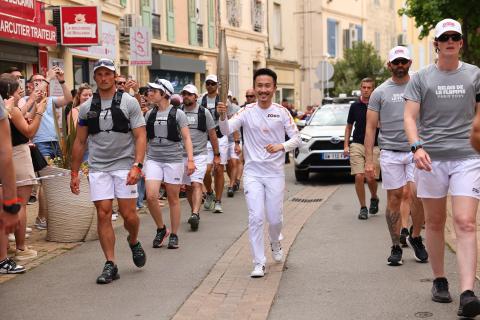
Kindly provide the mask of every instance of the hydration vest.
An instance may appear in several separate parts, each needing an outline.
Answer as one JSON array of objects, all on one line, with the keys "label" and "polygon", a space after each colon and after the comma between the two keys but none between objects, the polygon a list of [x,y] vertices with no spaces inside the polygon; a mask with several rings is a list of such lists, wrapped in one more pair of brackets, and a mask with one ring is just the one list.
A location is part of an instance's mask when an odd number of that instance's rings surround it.
[{"label": "hydration vest", "polygon": [[[177,108],[172,107],[168,114],[167,121],[167,135],[166,139],[176,142],[182,141],[177,127],[177,123],[176,118]],[[151,140],[155,138],[165,138],[163,137],[156,137],[154,127],[158,110],[155,106],[151,112],[147,120],[146,126],[147,136],[148,140]]]},{"label": "hydration vest", "polygon": [[87,115],[88,134],[96,134],[100,132],[108,132],[112,131],[122,133],[127,133],[131,131],[129,118],[128,119],[120,108],[123,92],[117,91],[113,97],[111,107],[106,109],[110,111],[112,116],[113,126],[111,130],[100,130],[99,120],[101,111],[101,102],[100,97],[97,90],[93,95],[90,110]]},{"label": "hydration vest", "polygon": [[[198,113],[197,112],[198,118],[197,128],[193,128],[203,132],[207,132],[206,119],[205,113],[207,109],[202,106],[199,106]],[[189,112],[184,110],[184,106],[182,104],[182,110],[186,113],[192,113],[194,112]]]},{"label": "hydration vest", "polygon": [[[202,100],[200,106],[205,107],[203,108],[207,109],[212,113],[214,120],[218,122],[218,121],[220,117],[219,113],[217,111],[216,106],[218,105],[220,98],[219,100],[219,95],[216,96],[215,101],[215,106],[214,113],[211,112],[210,109],[208,109],[207,99],[208,94],[205,94],[202,98]],[[218,124],[215,129],[216,130],[217,138],[222,138],[223,136],[223,135],[220,130]]]}]

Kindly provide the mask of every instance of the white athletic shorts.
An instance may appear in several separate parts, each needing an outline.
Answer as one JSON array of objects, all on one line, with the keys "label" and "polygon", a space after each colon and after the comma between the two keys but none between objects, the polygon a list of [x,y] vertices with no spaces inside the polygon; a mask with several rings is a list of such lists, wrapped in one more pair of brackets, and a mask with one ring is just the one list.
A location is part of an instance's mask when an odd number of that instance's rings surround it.
[{"label": "white athletic shorts", "polygon": [[182,180],[184,171],[184,162],[172,163],[167,163],[159,162],[152,160],[146,160],[144,168],[145,180],[157,180],[162,181],[166,183],[173,184],[182,184]]},{"label": "white athletic shorts", "polygon": [[239,155],[235,152],[235,142],[229,142],[228,156],[228,160],[233,159],[240,159]]},{"label": "white athletic shorts", "polygon": [[[223,165],[227,164],[228,156],[228,138],[227,136],[223,136],[223,137],[218,139],[219,145],[220,156],[221,162],[219,162]],[[213,151],[212,145],[211,145],[210,141],[207,142],[208,160],[208,164],[212,164],[214,156]]]},{"label": "white athletic shorts", "polygon": [[88,176],[90,188],[90,197],[93,202],[97,201],[117,198],[122,199],[138,198],[137,185],[127,185],[126,183],[129,170],[116,170],[107,172],[97,171],[90,171]]},{"label": "white athletic shorts", "polygon": [[417,194],[418,198],[443,198],[449,193],[453,196],[467,196],[480,199],[480,159],[464,159],[466,160],[444,161],[432,161],[432,170],[429,172],[417,169],[415,171],[415,179],[417,186]]},{"label": "white athletic shorts", "polygon": [[410,152],[398,152],[387,150],[381,150],[380,155],[380,163],[382,174],[382,187],[386,190],[391,190],[400,188],[404,186],[409,182],[414,182],[414,173],[415,165],[413,162],[413,154]]},{"label": "white athletic shorts", "polygon": [[189,176],[187,174],[187,165],[188,159],[184,157],[184,165],[185,167],[183,177],[183,184],[189,185],[193,182],[202,183],[203,185],[203,179],[204,179],[207,168],[207,163],[208,155],[196,155],[198,156],[194,156],[194,161],[196,169],[195,170],[193,174]]}]

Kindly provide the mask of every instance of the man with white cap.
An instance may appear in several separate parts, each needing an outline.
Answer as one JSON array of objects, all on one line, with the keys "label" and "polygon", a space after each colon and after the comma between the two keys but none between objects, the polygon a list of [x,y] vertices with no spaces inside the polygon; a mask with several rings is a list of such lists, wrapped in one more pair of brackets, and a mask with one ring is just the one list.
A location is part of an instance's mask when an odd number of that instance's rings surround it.
[{"label": "man with white cap", "polygon": [[[374,142],[377,128],[380,127],[378,142],[381,149],[380,162],[382,173],[383,188],[387,190],[387,198],[386,219],[392,242],[391,253],[388,259],[388,264],[392,266],[402,265],[402,250],[400,246],[400,234],[401,224],[400,207],[402,200],[403,190],[407,183],[410,185],[410,190],[415,190],[413,175],[414,168],[413,157],[404,129],[404,105],[403,94],[410,78],[408,71],[411,65],[411,59],[409,51],[406,47],[398,46],[390,50],[388,58],[388,68],[393,76],[375,89],[370,97],[368,106],[366,131],[364,144],[366,157],[365,174],[371,178],[376,175],[373,157]],[[419,262],[428,262],[428,255],[422,242],[420,232],[424,221],[423,210],[417,206],[412,206],[413,233],[406,240],[414,250],[415,259]]]},{"label": "man with white cap", "polygon": [[[186,174],[183,175],[183,183],[186,184],[187,192],[187,196],[192,212],[188,222],[190,224],[192,231],[198,230],[200,218],[199,214],[202,198],[202,187],[207,167],[208,156],[207,149],[207,142],[209,139],[215,154],[213,162],[214,166],[220,165],[220,156],[218,156],[218,141],[215,129],[215,123],[211,114],[202,106],[197,106],[198,90],[194,85],[188,84],[182,89],[181,94],[183,101],[183,110],[187,117],[193,148],[193,156],[195,167],[195,171],[190,176]],[[185,165],[188,165],[187,152],[183,153]]]},{"label": "man with white cap", "polygon": [[[228,138],[221,133],[218,127],[218,123],[219,115],[217,111],[217,106],[219,102],[219,96],[217,92],[218,88],[218,81],[217,76],[212,74],[207,76],[205,81],[207,92],[201,99],[200,105],[209,110],[215,122],[219,146],[218,154],[213,152],[213,148],[210,142],[207,143],[208,157],[208,163],[204,183],[207,193],[204,205],[204,208],[208,210],[213,210],[214,213],[222,213],[223,211],[221,204],[222,195],[224,186],[224,167],[227,163],[228,157]],[[214,176],[215,196],[211,187],[212,179],[212,172],[214,156],[220,156],[220,165],[215,166],[214,171]]]},{"label": "man with white cap", "polygon": [[[170,99],[174,92],[173,86],[168,80],[158,79],[148,85],[151,91],[150,97],[154,107],[145,114],[147,126],[147,159],[145,165],[146,192],[148,208],[156,224],[157,229],[153,244],[153,248],[160,248],[169,233],[168,249],[175,249],[179,248],[178,231],[180,224],[180,205],[179,194],[185,169],[188,175],[194,173],[195,167],[193,157],[193,149],[188,126],[188,121],[183,111],[171,105]],[[163,181],[167,194],[167,198],[169,205],[171,228],[171,234],[166,227],[163,221],[160,205],[158,201],[160,187]],[[185,168],[183,156],[185,147],[187,164]]]},{"label": "man with white cap", "polygon": [[[465,317],[474,317],[480,313],[480,302],[473,292],[477,267],[476,215],[480,193],[480,157],[470,144],[470,134],[475,113],[480,107],[480,68],[459,60],[460,51],[463,45],[461,24],[451,19],[445,19],[436,24],[434,44],[438,57],[437,63],[430,65],[413,75],[405,91],[405,129],[416,164],[415,179],[418,197],[422,199],[426,220],[426,242],[434,277],[432,292],[432,301],[447,303],[452,301],[449,291],[444,266],[444,252],[445,248],[444,233],[446,215],[447,193],[451,196],[453,218],[457,242],[457,260],[459,271],[461,294],[458,315]],[[419,116],[419,126],[417,129],[417,116]]]},{"label": "man with white cap", "polygon": [[100,59],[94,66],[94,76],[98,89],[88,101],[80,106],[76,139],[73,146],[71,172],[71,191],[75,194],[79,194],[79,168],[86,148],[88,137],[90,197],[97,209],[98,231],[101,246],[107,260],[102,273],[97,279],[97,283],[102,284],[109,283],[119,278],[114,252],[115,236],[111,220],[113,199],[117,198],[120,213],[124,221],[124,226],[129,234],[127,240],[131,249],[134,263],[138,267],[144,267],[146,260],[146,255],[138,239],[139,225],[139,219],[136,210],[137,188],[136,184],[141,176],[146,145],[145,122],[137,100],[126,93],[117,91],[115,84],[116,69],[113,61],[106,59]]}]

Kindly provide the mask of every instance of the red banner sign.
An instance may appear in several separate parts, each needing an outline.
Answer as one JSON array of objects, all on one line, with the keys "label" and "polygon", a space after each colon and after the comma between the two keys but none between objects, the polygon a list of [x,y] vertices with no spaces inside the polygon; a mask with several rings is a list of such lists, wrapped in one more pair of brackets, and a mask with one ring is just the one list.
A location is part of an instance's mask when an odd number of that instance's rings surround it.
[{"label": "red banner sign", "polygon": [[6,38],[45,45],[49,45],[56,46],[56,28],[52,26],[48,25],[34,24],[24,20],[0,14],[0,38]]},{"label": "red banner sign", "polygon": [[18,18],[33,21],[35,17],[35,12],[36,0],[0,0],[0,4],[1,12]]},{"label": "red banner sign", "polygon": [[61,24],[62,44],[68,46],[68,45],[73,46],[98,45],[100,42],[100,36],[101,32],[99,30],[100,12],[98,6],[71,6],[67,7],[61,7]]}]

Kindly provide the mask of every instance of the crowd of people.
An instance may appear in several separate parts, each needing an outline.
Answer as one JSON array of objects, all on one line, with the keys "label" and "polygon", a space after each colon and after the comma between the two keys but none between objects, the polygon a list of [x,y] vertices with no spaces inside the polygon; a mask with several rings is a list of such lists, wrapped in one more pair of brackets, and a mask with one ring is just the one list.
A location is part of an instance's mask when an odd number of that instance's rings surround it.
[{"label": "crowd of people", "polygon": [[[138,239],[140,222],[137,211],[145,201],[157,228],[151,232],[153,248],[177,249],[180,245],[180,193],[185,190],[191,212],[188,222],[194,232],[200,227],[200,207],[218,214],[225,212],[222,206],[226,172],[228,177],[227,196],[232,198],[239,189],[242,176],[248,212],[248,225],[253,263],[252,278],[263,277],[266,271],[263,228],[266,218],[273,261],[280,262],[283,258],[281,238],[285,181],[284,164],[288,159],[288,153],[303,144],[294,119],[309,119],[316,107],[310,105],[301,116],[286,99],[280,105],[272,102],[277,86],[277,74],[268,68],[257,69],[253,77],[253,87],[245,92],[246,103],[239,106],[230,93],[227,101],[220,101],[218,76],[209,74],[205,79],[206,93],[202,96],[193,84],[187,84],[177,95],[168,79],[157,79],[141,87],[137,82],[117,73],[113,60],[101,59],[93,67],[96,91],[88,84],[81,85],[73,95],[65,85],[62,69],[55,67],[44,75],[36,74],[29,78],[25,93],[19,82],[22,73],[14,68],[0,75],[0,132],[3,142],[0,146],[0,180],[2,184],[3,209],[0,213],[0,273],[23,273],[26,269],[15,262],[36,257],[35,250],[27,247],[26,204],[37,182],[30,146],[34,144],[42,156],[51,158],[62,157],[55,128],[56,109],[68,105],[66,116],[69,132],[75,128],[76,136],[72,152],[71,190],[75,195],[80,193],[80,165],[87,160],[89,168],[90,196],[97,210],[99,240],[106,261],[96,283],[107,284],[120,278],[115,256],[115,233],[112,225],[113,199],[117,200],[135,266],[142,268],[147,262],[146,253]],[[473,293],[477,263],[476,214],[480,197],[480,115],[476,110],[480,105],[480,69],[458,59],[463,43],[461,26],[456,20],[446,19],[436,25],[434,46],[439,58],[435,63],[410,76],[411,55],[407,47],[399,46],[390,49],[387,64],[392,76],[376,88],[374,79],[364,78],[360,85],[361,98],[351,105],[345,132],[344,153],[349,156],[360,208],[357,219],[366,220],[380,211],[377,184],[381,171],[383,189],[387,190],[386,220],[391,242],[388,266],[402,266],[403,247],[410,246],[417,262],[430,262],[434,277],[431,293],[433,301],[443,303],[452,302],[444,267],[445,229],[447,194],[451,194],[461,292],[458,316],[474,317],[480,313],[480,301]],[[54,78],[62,85],[63,97],[48,97],[48,85]],[[171,226],[165,224],[160,201],[161,189],[166,192]],[[45,229],[46,217],[38,216],[34,226]],[[15,250],[9,248],[8,233],[15,240]],[[367,208],[365,180],[370,192],[370,202]],[[421,236],[421,227],[425,227],[426,249]]]}]

